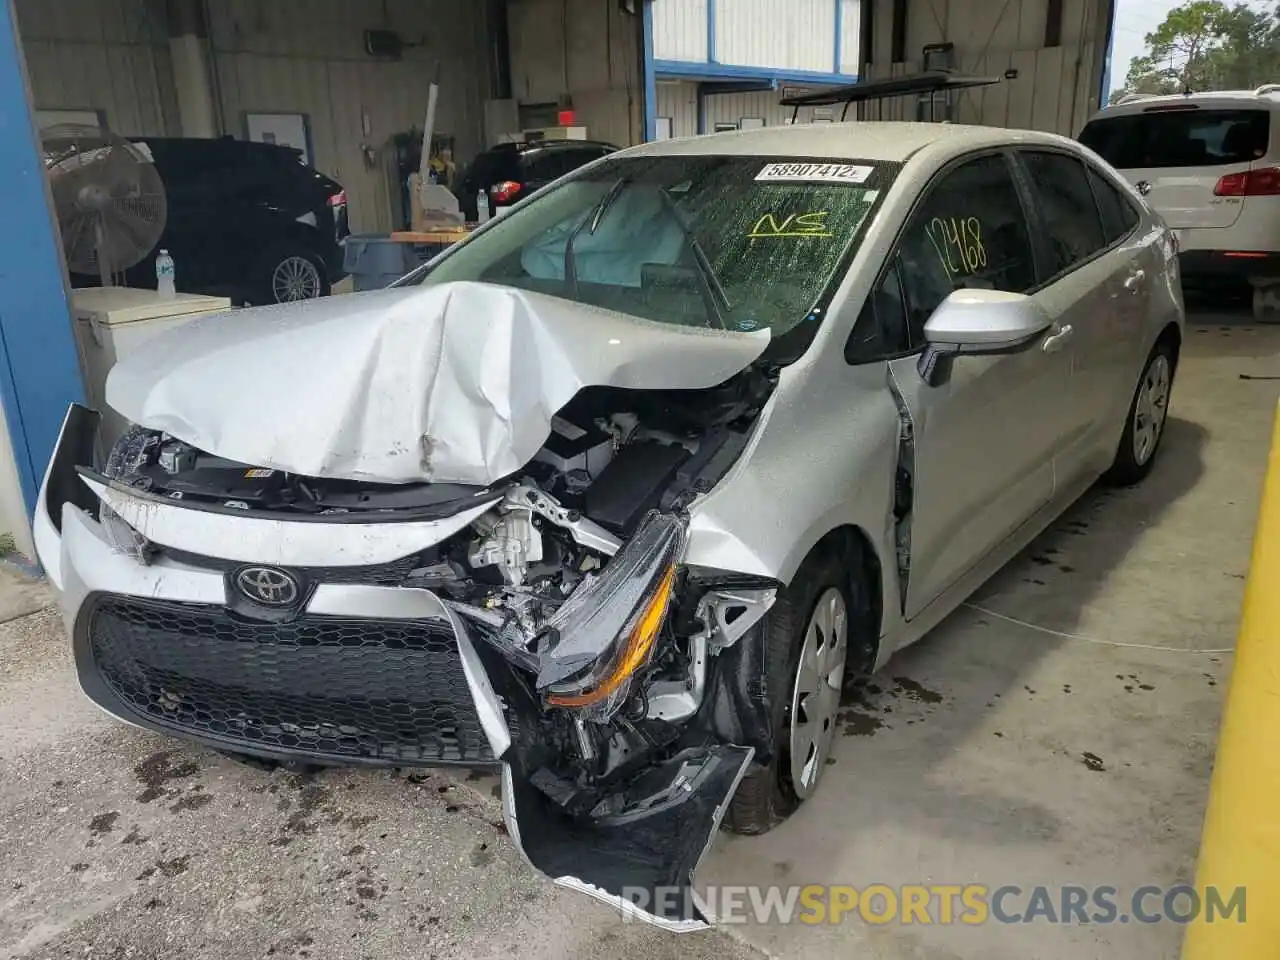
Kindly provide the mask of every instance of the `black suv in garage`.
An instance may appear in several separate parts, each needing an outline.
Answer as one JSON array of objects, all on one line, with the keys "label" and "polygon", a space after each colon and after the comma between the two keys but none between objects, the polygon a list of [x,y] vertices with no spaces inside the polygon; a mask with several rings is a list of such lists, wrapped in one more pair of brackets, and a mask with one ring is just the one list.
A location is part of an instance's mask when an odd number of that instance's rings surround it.
[{"label": "black suv in garage", "polygon": [[[128,286],[155,288],[155,259],[160,249],[167,249],[177,263],[176,280],[179,291],[228,296],[237,304],[265,304],[328,295],[331,285],[344,277],[341,241],[348,233],[346,194],[341,185],[303,162],[300,150],[224,137],[216,139],[178,138],[134,138],[134,142],[149,151],[166,191],[168,211],[165,231],[153,250],[124,276]],[[76,285],[96,285],[96,278],[76,277]]]}]

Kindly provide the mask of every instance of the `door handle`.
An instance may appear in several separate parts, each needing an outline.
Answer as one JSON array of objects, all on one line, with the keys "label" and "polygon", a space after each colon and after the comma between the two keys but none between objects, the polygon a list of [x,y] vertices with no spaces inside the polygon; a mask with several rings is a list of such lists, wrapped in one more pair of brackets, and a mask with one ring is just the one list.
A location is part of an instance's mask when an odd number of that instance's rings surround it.
[{"label": "door handle", "polygon": [[1136,292],[1139,285],[1145,278],[1145,271],[1139,268],[1125,280],[1123,285],[1127,291]]},{"label": "door handle", "polygon": [[1072,339],[1074,333],[1072,325],[1055,326],[1053,332],[1042,341],[1042,350],[1046,353],[1054,353],[1060,350]]}]

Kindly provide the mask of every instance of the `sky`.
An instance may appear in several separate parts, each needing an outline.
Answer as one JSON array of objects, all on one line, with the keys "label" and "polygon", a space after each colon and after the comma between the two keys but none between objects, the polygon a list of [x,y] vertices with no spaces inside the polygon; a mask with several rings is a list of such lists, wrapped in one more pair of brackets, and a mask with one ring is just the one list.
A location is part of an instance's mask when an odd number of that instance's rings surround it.
[{"label": "sky", "polygon": [[[1111,89],[1119,88],[1124,82],[1131,61],[1145,52],[1144,36],[1155,29],[1173,8],[1181,5],[1186,0],[1117,0],[1117,10],[1113,36],[1111,78]],[[1274,8],[1272,2],[1260,0],[1245,0],[1247,5],[1262,10]],[[1234,5],[1239,0],[1227,0],[1228,5]]]}]

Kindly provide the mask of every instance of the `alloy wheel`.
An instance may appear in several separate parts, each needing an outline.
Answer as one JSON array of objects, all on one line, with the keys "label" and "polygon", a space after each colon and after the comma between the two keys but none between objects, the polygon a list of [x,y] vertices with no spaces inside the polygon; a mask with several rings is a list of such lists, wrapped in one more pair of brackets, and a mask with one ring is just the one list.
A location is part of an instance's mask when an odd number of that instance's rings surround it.
[{"label": "alloy wheel", "polygon": [[318,298],[321,292],[321,279],[316,265],[307,257],[294,255],[284,258],[275,268],[272,275],[272,291],[276,302],[288,302]]},{"label": "alloy wheel", "polygon": [[1170,367],[1168,359],[1163,353],[1158,353],[1146,370],[1140,386],[1134,412],[1133,432],[1134,460],[1140,466],[1146,463],[1154,453],[1166,420],[1170,386]]},{"label": "alloy wheel", "polygon": [[790,747],[790,779],[797,798],[805,799],[813,793],[825,766],[834,735],[848,646],[847,610],[842,592],[833,586],[821,594],[805,628],[791,701],[789,733]]}]

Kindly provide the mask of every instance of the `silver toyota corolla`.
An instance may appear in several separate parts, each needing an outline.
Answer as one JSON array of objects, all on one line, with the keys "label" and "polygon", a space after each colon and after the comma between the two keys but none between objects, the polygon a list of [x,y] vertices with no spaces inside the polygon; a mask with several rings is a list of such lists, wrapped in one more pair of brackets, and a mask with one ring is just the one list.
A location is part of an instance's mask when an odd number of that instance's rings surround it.
[{"label": "silver toyota corolla", "polygon": [[1184,324],[1174,239],[1133,190],[1094,154],[1059,136],[962,126],[866,123],[762,130],[651,144],[617,153],[554,183],[389,290],[207,317],[151,342],[111,371],[104,415],[73,406],[49,468],[35,520],[40,559],[60,594],[84,692],[115,717],[245,758],[324,764],[501,766],[508,831],[531,863],[550,877],[678,931],[705,924],[689,884],[718,824],[763,833],[814,794],[830,751],[841,685],[923,635],[1100,477],[1134,483],[1150,470],[1162,435]]}]

